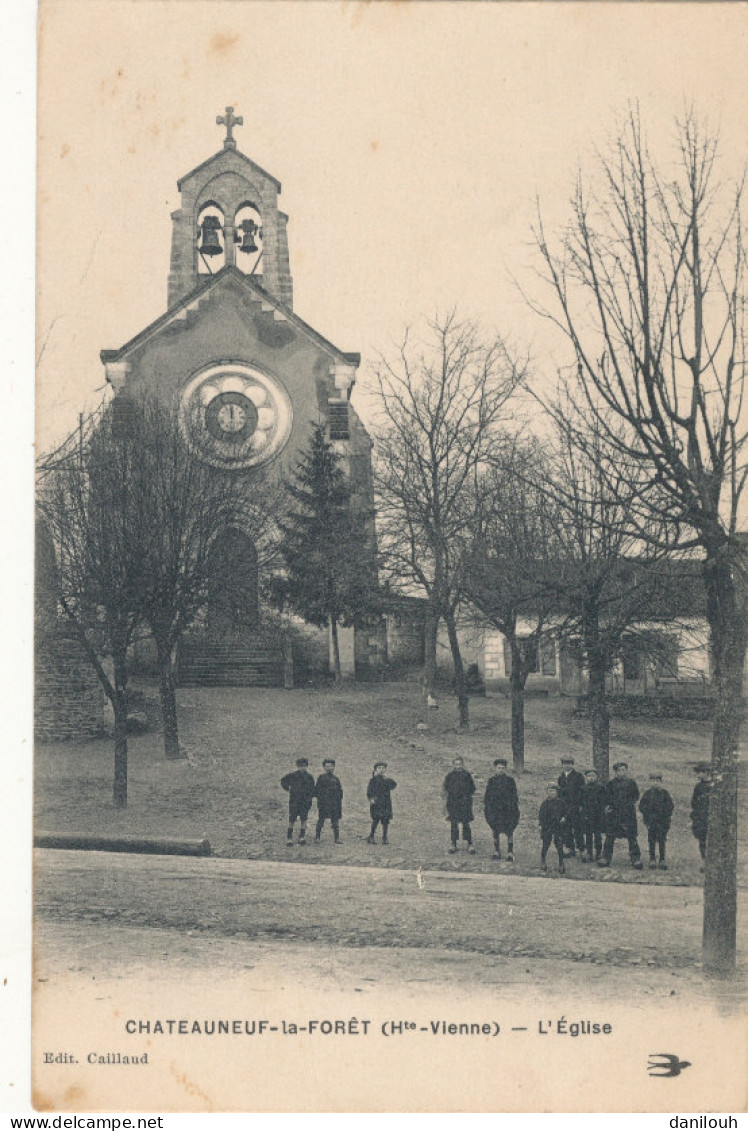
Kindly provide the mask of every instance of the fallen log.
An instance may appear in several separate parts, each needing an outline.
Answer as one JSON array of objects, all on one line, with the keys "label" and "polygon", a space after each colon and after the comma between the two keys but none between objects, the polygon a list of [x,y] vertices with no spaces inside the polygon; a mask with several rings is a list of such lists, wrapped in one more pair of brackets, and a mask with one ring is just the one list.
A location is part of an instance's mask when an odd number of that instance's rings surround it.
[{"label": "fallen log", "polygon": [[123,835],[113,836],[41,832],[34,837],[34,846],[40,848],[137,853],[164,855],[210,856],[212,851],[208,838],[194,839],[183,839],[156,837],[142,837]]}]

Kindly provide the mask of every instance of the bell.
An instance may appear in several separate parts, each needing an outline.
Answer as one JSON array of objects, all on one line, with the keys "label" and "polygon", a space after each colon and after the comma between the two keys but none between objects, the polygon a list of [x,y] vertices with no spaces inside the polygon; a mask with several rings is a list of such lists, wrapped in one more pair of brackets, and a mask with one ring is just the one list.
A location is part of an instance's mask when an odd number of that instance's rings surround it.
[{"label": "bell", "polygon": [[259,228],[258,224],[254,221],[250,219],[245,219],[240,226],[244,234],[239,250],[249,254],[257,252],[259,249],[254,239],[254,235],[258,232]]},{"label": "bell", "polygon": [[216,216],[208,215],[203,221],[201,225],[202,241],[199,247],[200,253],[204,256],[214,256],[222,253],[222,249],[219,238],[218,233],[221,228],[221,222]]}]

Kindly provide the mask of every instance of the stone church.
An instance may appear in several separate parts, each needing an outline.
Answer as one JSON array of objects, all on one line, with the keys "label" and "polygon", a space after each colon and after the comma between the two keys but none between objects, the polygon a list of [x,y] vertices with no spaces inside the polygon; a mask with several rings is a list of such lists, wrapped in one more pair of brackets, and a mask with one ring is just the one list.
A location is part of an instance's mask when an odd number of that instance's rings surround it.
[{"label": "stone church", "polygon": [[[120,348],[101,351],[101,359],[117,400],[135,399],[142,390],[156,390],[177,401],[184,438],[212,466],[245,474],[249,490],[254,477],[269,469],[284,473],[291,470],[309,439],[311,422],[324,421],[350,479],[354,504],[372,510],[371,443],[350,402],[361,355],[340,350],[294,313],[287,231],[288,216],[279,208],[280,182],[238,150],[234,132],[243,122],[229,106],[216,122],[226,130],[222,148],[179,180],[180,208],[172,214],[171,264],[166,312]],[[257,554],[250,533],[237,524],[226,530],[222,545],[215,546],[216,581],[204,629],[183,641],[179,657],[179,678],[183,682],[278,683],[282,679],[277,630],[262,625],[257,592]],[[344,633],[342,659],[349,674],[366,666],[376,651],[364,631]],[[230,607],[240,610],[237,624],[224,614]]]},{"label": "stone church", "polygon": [[[294,313],[287,232],[288,216],[279,208],[280,182],[238,150],[233,131],[243,123],[230,106],[215,121],[226,130],[222,148],[179,180],[180,206],[172,215],[171,264],[166,312],[120,347],[100,351],[106,377],[114,393],[113,410],[126,420],[128,403],[154,391],[176,403],[183,440],[220,475],[229,470],[246,479],[247,489],[269,471],[282,475],[291,471],[310,438],[312,423],[324,422],[349,477],[353,504],[373,513],[371,441],[350,403],[361,355],[339,349]],[[289,678],[289,643],[281,643],[277,615],[262,610],[258,594],[257,548],[238,518],[214,546],[215,576],[204,621],[181,642],[177,658],[177,680],[183,684],[283,685]],[[379,627],[341,630],[341,662],[344,674],[364,676],[379,663]],[[327,634],[298,623],[293,634],[293,661],[301,674],[330,670]]]}]

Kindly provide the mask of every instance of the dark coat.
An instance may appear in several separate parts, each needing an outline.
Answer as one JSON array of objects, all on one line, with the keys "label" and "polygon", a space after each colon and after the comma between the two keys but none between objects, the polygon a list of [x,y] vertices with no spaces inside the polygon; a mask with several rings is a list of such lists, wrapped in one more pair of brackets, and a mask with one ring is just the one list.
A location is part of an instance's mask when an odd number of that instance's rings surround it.
[{"label": "dark coat", "polygon": [[706,838],[707,830],[709,803],[710,782],[700,780],[695,786],[692,797],[690,818],[694,837],[701,839]]},{"label": "dark coat", "polygon": [[585,787],[585,778],[580,772],[573,769],[568,773],[562,772],[558,778],[558,797],[564,804],[567,810],[574,808],[580,808]]},{"label": "dark coat", "polygon": [[487,783],[484,798],[484,809],[486,821],[492,829],[497,829],[508,832],[513,832],[519,821],[520,814],[518,800],[517,787],[514,778],[505,773],[492,776]]},{"label": "dark coat", "polygon": [[396,783],[393,779],[374,774],[367,787],[367,798],[371,802],[370,813],[372,819],[391,819],[393,814],[391,794],[396,787]]},{"label": "dark coat", "polygon": [[342,806],[343,790],[340,780],[333,774],[324,773],[318,777],[315,788],[315,794],[317,801],[318,815],[320,819],[340,819],[342,815]]},{"label": "dark coat", "polygon": [[616,778],[611,779],[606,785],[604,794],[606,825],[606,831],[615,837],[636,837],[638,830],[636,811],[636,803],[639,798],[639,790],[635,781],[630,778]]},{"label": "dark coat", "polygon": [[289,773],[282,778],[280,783],[282,788],[289,793],[289,806],[308,812],[315,794],[315,782],[313,777],[307,770],[299,769]]},{"label": "dark coat", "polygon": [[593,828],[601,828],[604,822],[604,808],[605,786],[599,781],[585,782],[584,791],[582,795],[581,810],[583,820]]},{"label": "dark coat", "polygon": [[645,826],[651,830],[660,830],[667,833],[670,826],[674,805],[671,795],[666,789],[660,786],[652,786],[645,791],[639,803],[639,807]]},{"label": "dark coat", "polygon": [[565,820],[566,810],[565,803],[558,797],[553,798],[547,798],[541,803],[539,811],[539,822],[543,834],[560,835],[562,831],[562,824]]},{"label": "dark coat", "polygon": [[446,793],[446,802],[447,816],[451,820],[463,823],[473,821],[472,797],[475,792],[475,785],[471,774],[463,769],[453,769],[446,777],[444,783],[444,789]]}]

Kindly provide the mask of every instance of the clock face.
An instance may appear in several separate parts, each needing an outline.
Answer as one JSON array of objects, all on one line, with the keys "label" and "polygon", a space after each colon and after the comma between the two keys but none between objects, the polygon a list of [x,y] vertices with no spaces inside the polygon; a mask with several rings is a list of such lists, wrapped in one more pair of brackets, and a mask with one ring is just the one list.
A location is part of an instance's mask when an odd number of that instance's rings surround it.
[{"label": "clock face", "polygon": [[209,464],[228,469],[243,469],[264,464],[280,451],[288,439],[292,421],[291,402],[279,381],[243,363],[224,363],[201,371],[189,380],[181,393],[180,420],[183,433],[188,442]]},{"label": "clock face", "polygon": [[257,428],[259,417],[258,411],[253,402],[244,392],[227,391],[212,397],[205,406],[204,417],[205,427],[214,441],[228,441],[239,444],[249,438]]},{"label": "clock face", "polygon": [[217,412],[217,422],[221,430],[225,433],[232,434],[244,430],[247,422],[247,409],[240,403],[228,402],[221,405]]}]

